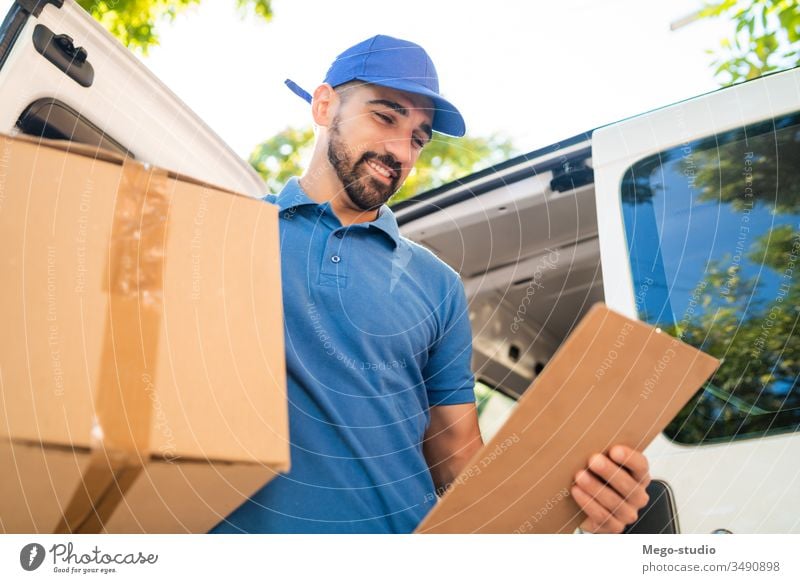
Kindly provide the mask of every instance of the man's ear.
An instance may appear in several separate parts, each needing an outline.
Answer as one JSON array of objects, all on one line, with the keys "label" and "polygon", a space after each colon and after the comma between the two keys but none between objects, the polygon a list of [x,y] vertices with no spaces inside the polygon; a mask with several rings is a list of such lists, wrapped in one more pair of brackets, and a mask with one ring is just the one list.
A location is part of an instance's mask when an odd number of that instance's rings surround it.
[{"label": "man's ear", "polygon": [[328,127],[333,119],[340,100],[338,95],[331,85],[324,83],[317,87],[313,94],[311,107],[314,123],[319,126]]}]

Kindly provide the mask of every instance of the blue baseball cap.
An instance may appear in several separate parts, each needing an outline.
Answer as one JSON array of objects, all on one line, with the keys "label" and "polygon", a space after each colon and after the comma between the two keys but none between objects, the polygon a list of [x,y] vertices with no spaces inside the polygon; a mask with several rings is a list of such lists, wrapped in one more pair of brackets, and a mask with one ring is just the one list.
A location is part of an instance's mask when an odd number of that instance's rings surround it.
[{"label": "blue baseball cap", "polygon": [[[435,109],[432,126],[433,131],[460,138],[466,131],[464,119],[458,109],[439,94],[438,76],[432,61],[424,49],[415,43],[383,35],[378,35],[359,43],[341,53],[331,65],[324,80],[334,88],[350,81],[357,80],[407,92],[427,96],[433,101]],[[293,92],[308,102],[312,102],[312,96],[290,79],[286,79],[285,83]]]}]

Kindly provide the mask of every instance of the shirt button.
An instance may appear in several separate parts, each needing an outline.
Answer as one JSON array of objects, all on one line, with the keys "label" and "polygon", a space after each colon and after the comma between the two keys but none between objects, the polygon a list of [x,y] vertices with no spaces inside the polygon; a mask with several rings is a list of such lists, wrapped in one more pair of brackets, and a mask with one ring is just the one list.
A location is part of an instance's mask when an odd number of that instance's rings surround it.
[{"label": "shirt button", "polygon": [[335,234],[336,237],[340,239],[343,237],[343,232],[339,231],[338,230]]},{"label": "shirt button", "polygon": [[337,255],[333,255],[330,260],[334,263],[336,263],[340,262],[341,258]]}]

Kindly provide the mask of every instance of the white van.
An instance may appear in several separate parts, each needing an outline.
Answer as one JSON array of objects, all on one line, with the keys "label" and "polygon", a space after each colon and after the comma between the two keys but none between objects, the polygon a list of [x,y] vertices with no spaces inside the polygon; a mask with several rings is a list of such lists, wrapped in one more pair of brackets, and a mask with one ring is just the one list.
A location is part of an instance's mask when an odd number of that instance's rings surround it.
[{"label": "white van", "polygon": [[[474,368],[479,384],[481,427],[488,438],[590,305],[599,300],[620,312],[656,325],[723,360],[719,371],[646,451],[652,466],[651,502],[629,532],[737,533],[800,532],[800,330],[800,258],[800,68],[714,92],[616,123],[516,158],[393,206],[404,235],[432,249],[462,275],[469,297],[474,336]],[[71,0],[16,0],[0,30],[0,131],[75,140],[127,152],[136,158],[257,197],[267,190],[261,178],[184,104]]]}]

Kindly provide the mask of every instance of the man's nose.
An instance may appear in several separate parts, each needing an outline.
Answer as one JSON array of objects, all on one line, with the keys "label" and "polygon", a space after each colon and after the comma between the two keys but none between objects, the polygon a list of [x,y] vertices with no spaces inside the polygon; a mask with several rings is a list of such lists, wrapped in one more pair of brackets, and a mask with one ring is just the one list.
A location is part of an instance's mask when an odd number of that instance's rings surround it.
[{"label": "man's nose", "polygon": [[407,168],[413,164],[413,152],[411,138],[398,135],[388,139],[384,142],[384,146],[386,153],[391,154],[404,169]]}]

